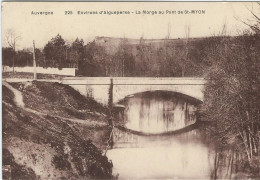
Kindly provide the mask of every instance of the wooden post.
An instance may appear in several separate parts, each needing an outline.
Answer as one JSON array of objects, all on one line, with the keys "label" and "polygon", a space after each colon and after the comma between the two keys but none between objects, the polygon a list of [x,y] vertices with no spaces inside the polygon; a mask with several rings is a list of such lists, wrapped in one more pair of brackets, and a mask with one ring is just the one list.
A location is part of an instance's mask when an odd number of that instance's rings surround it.
[{"label": "wooden post", "polygon": [[111,126],[113,126],[113,116],[112,112],[113,104],[113,80],[111,77],[110,82],[109,93],[108,91],[109,95],[108,103],[109,111],[109,116],[110,116],[108,120],[108,124]]},{"label": "wooden post", "polygon": [[33,39],[33,60],[34,74],[34,80],[38,79],[37,78],[36,70],[36,66],[35,53],[35,42]]},{"label": "wooden post", "polygon": [[15,43],[14,41],[13,52],[14,50],[13,59],[13,73],[14,73],[15,59]]},{"label": "wooden post", "polygon": [[109,92],[109,96],[108,103],[109,109],[112,109],[113,103],[113,80],[111,77],[110,81],[110,85],[109,90],[108,94]]}]

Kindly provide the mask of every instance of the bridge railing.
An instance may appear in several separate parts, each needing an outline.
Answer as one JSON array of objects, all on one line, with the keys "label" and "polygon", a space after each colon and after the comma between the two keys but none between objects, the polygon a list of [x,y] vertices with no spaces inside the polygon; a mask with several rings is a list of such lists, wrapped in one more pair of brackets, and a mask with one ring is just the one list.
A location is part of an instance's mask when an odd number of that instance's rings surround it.
[{"label": "bridge railing", "polygon": [[187,77],[183,78],[175,77],[174,78],[170,77],[162,77],[158,78],[146,77],[65,77],[67,78],[63,78],[62,82],[65,84],[83,84],[104,85],[108,85],[110,84],[110,80],[113,79],[113,84],[116,85],[147,85],[145,84],[154,85],[175,85],[173,84],[180,85],[202,85],[206,84],[206,80],[204,78],[194,77]]}]

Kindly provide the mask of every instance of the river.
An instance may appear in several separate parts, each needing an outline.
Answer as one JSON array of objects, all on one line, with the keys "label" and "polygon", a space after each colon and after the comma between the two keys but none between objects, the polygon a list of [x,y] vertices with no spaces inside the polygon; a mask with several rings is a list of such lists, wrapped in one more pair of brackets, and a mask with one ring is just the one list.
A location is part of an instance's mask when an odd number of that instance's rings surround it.
[{"label": "river", "polygon": [[[199,101],[181,94],[165,92],[147,92],[134,95],[126,98],[119,103],[125,107],[118,120],[124,122],[124,127],[130,131],[125,131],[118,128],[114,128],[113,133],[113,146],[107,153],[108,158],[112,160],[113,164],[113,174],[118,175],[119,179],[178,179],[191,178],[208,179],[212,176],[212,172],[214,161],[214,152],[211,147],[205,144],[200,131],[196,128],[179,134],[172,134],[170,133],[196,123],[196,112]],[[133,133],[131,131],[144,133],[142,135]]]}]

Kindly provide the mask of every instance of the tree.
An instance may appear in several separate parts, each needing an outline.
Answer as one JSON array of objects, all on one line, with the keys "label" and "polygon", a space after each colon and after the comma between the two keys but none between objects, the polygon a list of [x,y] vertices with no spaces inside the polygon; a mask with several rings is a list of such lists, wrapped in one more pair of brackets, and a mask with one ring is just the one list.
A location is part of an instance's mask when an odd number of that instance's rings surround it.
[{"label": "tree", "polygon": [[187,25],[186,23],[184,30],[185,34],[185,41],[186,39],[185,46],[185,55],[183,60],[182,58],[181,64],[180,62],[182,69],[182,77],[186,76],[185,75],[187,65],[189,62],[189,52],[190,46],[189,48],[190,44],[189,38],[190,36],[190,24]]},{"label": "tree", "polygon": [[[231,37],[225,36],[225,32],[220,38],[214,38],[215,40],[210,49],[208,49],[206,58],[212,60],[212,65],[208,72],[207,77],[209,80],[205,90],[205,99],[200,111],[201,119],[214,122],[214,126],[208,129],[212,136],[223,146],[228,146],[239,153],[243,160],[254,174],[258,177],[260,176],[260,106],[259,102],[260,98],[260,53],[259,51],[260,47],[259,18],[251,11],[250,11],[256,19],[254,25],[247,23],[252,31],[245,31],[242,35],[235,37]],[[223,26],[223,31],[226,32],[226,26]]]},{"label": "tree", "polygon": [[84,43],[83,39],[79,40],[77,37],[76,39],[72,44],[70,48],[68,48],[69,50],[69,63],[73,65],[73,67],[77,67],[78,69],[78,62],[83,59],[84,51]]},{"label": "tree", "polygon": [[240,152],[246,159],[251,169],[255,169],[258,173],[260,169],[259,150],[260,152],[260,106],[259,102],[260,98],[260,51],[260,36],[257,34],[244,34],[244,35],[232,38],[228,37],[222,38],[215,46],[214,51],[208,52],[208,57],[214,60],[207,76],[208,82],[205,91],[205,99],[201,109],[201,114],[202,120],[212,121],[215,125],[213,127],[209,128],[210,132],[220,144],[232,146],[236,150]]},{"label": "tree", "polygon": [[16,34],[18,33],[14,32],[16,31],[12,29],[8,29],[5,33],[5,39],[10,48],[12,48],[13,52],[13,65],[12,63],[13,69],[13,73],[14,71],[15,61],[16,47],[18,40],[22,39],[20,38],[22,37]]},{"label": "tree", "polygon": [[60,68],[64,67],[64,62],[66,58],[66,48],[64,39],[58,33],[58,35],[50,40],[45,46],[43,51],[46,59],[46,63],[50,66],[52,67],[56,67]]},{"label": "tree", "polygon": [[108,74],[108,69],[110,61],[109,62],[110,57],[106,52],[105,48],[102,46],[100,46],[94,41],[89,43],[84,47],[84,52],[83,57],[79,62],[79,71],[81,75],[88,76],[107,76]]},{"label": "tree", "polygon": [[11,67],[13,63],[12,64],[13,53],[13,49],[9,47],[5,47],[7,48],[2,48],[2,65],[10,66]]},{"label": "tree", "polygon": [[32,53],[29,51],[24,49],[22,50],[17,52],[16,58],[15,62],[16,66],[21,67],[28,66],[32,66],[33,64],[33,60]]},{"label": "tree", "polygon": [[37,66],[44,67],[48,67],[46,66],[45,57],[43,53],[40,49],[36,48],[35,50],[35,54],[37,63]]},{"label": "tree", "polygon": [[133,75],[134,67],[134,58],[132,54],[132,48],[130,44],[126,38],[122,38],[124,39],[121,39],[119,44],[118,49],[114,56],[116,60],[116,64],[115,64],[117,68],[116,67],[119,76],[123,77],[127,76],[131,76]]},{"label": "tree", "polygon": [[146,60],[150,58],[148,58],[146,57],[147,53],[148,55],[151,53],[146,51],[145,39],[142,37],[144,36],[142,36],[139,41],[139,43],[136,48],[137,48],[137,54],[135,60],[135,76],[142,76],[146,75],[143,73],[145,72],[149,73],[147,72],[148,70],[148,63],[150,63]]},{"label": "tree", "polygon": [[165,77],[170,76],[172,75],[172,71],[173,67],[172,65],[174,60],[172,56],[172,50],[173,52],[172,45],[173,45],[170,40],[171,32],[171,26],[169,22],[168,25],[168,26],[166,38],[164,39],[162,47],[157,50],[157,64],[158,69],[156,74],[158,74],[155,76],[161,76]]}]

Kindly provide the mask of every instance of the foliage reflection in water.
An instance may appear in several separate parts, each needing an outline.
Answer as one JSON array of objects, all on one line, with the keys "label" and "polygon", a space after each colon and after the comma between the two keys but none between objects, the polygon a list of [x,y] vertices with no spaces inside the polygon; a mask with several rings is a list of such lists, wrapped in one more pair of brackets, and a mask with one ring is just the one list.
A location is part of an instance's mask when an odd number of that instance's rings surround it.
[{"label": "foliage reflection in water", "polygon": [[114,131],[115,136],[113,149],[108,151],[107,155],[112,161],[114,166],[113,170],[114,174],[118,173],[120,179],[128,178],[132,179],[157,178],[161,179],[170,178],[205,178],[209,179],[211,175],[213,162],[214,162],[214,152],[201,141],[199,132],[196,130],[177,136],[153,136],[153,137],[135,135],[116,129]]}]

